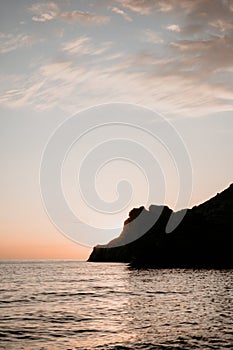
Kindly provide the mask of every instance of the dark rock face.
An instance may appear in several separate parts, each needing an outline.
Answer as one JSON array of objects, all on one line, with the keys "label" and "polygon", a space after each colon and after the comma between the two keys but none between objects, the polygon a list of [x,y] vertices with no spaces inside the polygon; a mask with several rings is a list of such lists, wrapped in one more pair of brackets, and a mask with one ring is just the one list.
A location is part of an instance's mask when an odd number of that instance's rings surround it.
[{"label": "dark rock face", "polygon": [[[176,216],[180,212],[174,213],[167,206],[150,206],[149,211],[142,207],[131,210],[129,214],[129,218],[124,222],[124,227],[120,236],[103,246],[95,246],[88,260],[94,262],[126,262],[136,267],[173,268],[173,267],[194,268],[233,268],[233,256],[232,252],[233,244],[233,183],[230,187],[214,197],[200,205],[188,210],[184,218],[177,228],[168,235],[165,231],[166,226],[171,214]],[[152,220],[155,222],[144,235],[140,235],[142,228]],[[157,214],[158,220],[155,220]]]}]

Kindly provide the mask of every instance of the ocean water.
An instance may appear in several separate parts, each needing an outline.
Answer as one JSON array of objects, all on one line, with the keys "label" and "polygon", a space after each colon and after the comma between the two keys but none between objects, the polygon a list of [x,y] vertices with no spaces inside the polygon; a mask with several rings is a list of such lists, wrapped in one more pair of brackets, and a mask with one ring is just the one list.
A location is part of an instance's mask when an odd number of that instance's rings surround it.
[{"label": "ocean water", "polygon": [[233,270],[187,270],[183,269],[165,270],[132,270],[126,264],[91,263],[75,261],[1,261],[0,266],[0,349],[117,349],[203,349],[233,349],[233,320],[232,316],[233,302]]}]

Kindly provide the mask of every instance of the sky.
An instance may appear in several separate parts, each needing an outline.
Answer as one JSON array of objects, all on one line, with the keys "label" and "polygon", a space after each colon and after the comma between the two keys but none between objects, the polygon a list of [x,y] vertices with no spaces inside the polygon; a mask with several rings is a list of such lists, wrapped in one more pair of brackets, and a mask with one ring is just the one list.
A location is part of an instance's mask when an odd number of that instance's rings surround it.
[{"label": "sky", "polygon": [[[103,243],[118,235],[129,210],[135,206],[144,205],[148,207],[151,203],[166,204],[176,210],[202,202],[229,186],[233,181],[233,163],[232,159],[233,137],[233,0],[85,0],[74,1],[70,0],[44,1],[9,0],[0,2],[0,116],[1,120],[0,139],[1,145],[0,258],[39,258],[86,259],[95,243]],[[56,196],[57,186],[61,183],[66,203],[74,217],[68,215]],[[177,200],[181,188],[189,194],[188,198]],[[85,164],[89,156],[89,165]]]}]

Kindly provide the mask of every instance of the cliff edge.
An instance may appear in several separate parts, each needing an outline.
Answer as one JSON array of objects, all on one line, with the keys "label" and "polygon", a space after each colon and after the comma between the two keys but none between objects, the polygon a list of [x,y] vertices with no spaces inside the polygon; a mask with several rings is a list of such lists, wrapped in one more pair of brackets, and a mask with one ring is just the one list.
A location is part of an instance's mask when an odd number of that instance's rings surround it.
[{"label": "cliff edge", "polygon": [[[233,256],[232,252],[233,244],[233,183],[229,187],[219,194],[203,203],[188,210],[182,221],[175,230],[170,233],[166,233],[166,226],[171,214],[178,217],[179,212],[175,213],[169,207],[151,205],[148,211],[144,207],[136,208],[130,211],[128,219],[124,222],[124,226],[120,236],[109,242],[108,244],[94,247],[88,261],[95,262],[124,262],[129,263],[133,266],[138,267],[171,268],[179,267],[186,268],[233,268]],[[148,222],[152,222],[152,219],[154,223],[145,234],[139,235],[146,226]]]}]

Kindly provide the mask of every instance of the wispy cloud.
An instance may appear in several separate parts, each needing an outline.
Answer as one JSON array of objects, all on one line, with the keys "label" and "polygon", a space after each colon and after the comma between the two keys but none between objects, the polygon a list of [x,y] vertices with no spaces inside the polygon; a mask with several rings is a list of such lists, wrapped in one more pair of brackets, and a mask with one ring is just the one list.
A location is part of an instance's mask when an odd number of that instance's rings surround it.
[{"label": "wispy cloud", "polygon": [[32,5],[29,10],[33,15],[32,20],[36,22],[45,22],[53,20],[62,20],[68,22],[79,22],[83,24],[89,25],[93,24],[94,25],[101,25],[106,24],[110,21],[110,17],[98,15],[94,13],[86,12],[78,10],[68,11],[62,11],[56,3],[52,2],[48,2],[44,3],[37,3]]},{"label": "wispy cloud", "polygon": [[111,11],[122,16],[126,21],[130,22],[134,21],[133,20],[126,12],[121,9],[117,7],[113,7],[112,6]]},{"label": "wispy cloud", "polygon": [[150,13],[153,7],[153,5],[151,1],[139,0],[117,0],[118,3],[123,7],[137,13],[144,15],[146,15]]},{"label": "wispy cloud", "polygon": [[[24,108],[22,107],[28,106],[33,103],[34,97],[38,92],[43,85],[43,81],[36,79],[33,77],[29,78],[24,76],[16,76],[12,75],[7,77],[9,85],[14,86],[14,88],[9,88],[5,91],[0,94],[0,103],[6,107],[13,109]],[[0,82],[2,83],[6,77],[0,75]],[[33,105],[36,107],[36,104]]]},{"label": "wispy cloud", "polygon": [[147,15],[156,12],[161,12],[168,13],[172,11],[177,7],[182,8],[190,7],[191,5],[191,1],[187,0],[134,0],[117,0],[117,1],[122,7],[130,10],[133,12],[143,15]]},{"label": "wispy cloud", "polygon": [[[128,38],[121,37],[120,46],[118,41],[117,33],[112,34],[113,43],[105,41],[101,42],[97,36],[86,33],[72,39],[65,34],[58,44],[55,57],[43,61],[40,67],[34,66],[35,71],[30,76],[21,78],[16,81],[12,80],[12,84],[3,90],[0,97],[1,102],[11,108],[30,105],[34,108],[44,109],[51,108],[55,105],[69,111],[101,102],[122,101],[143,104],[168,114],[179,114],[185,116],[193,116],[224,111],[233,110],[233,81],[232,77],[233,67],[232,59],[233,55],[233,30],[230,19],[232,14],[228,1],[220,0],[202,0],[198,1],[180,0],[155,1],[149,0],[111,0],[109,10],[123,17],[134,12],[154,20],[163,13],[164,20],[161,26],[157,25],[155,30],[150,29],[149,22],[142,21],[142,26],[135,28],[135,35],[132,50]],[[103,24],[109,22],[109,17],[98,8],[98,15],[77,11],[65,11],[58,10],[49,3],[43,3],[50,6],[50,12],[43,7],[37,7],[33,9],[41,12],[33,14],[38,16],[47,13],[53,16],[52,11],[56,14],[57,19],[68,22],[77,21],[83,24]],[[135,24],[136,20],[130,23],[130,28]],[[150,43],[142,47],[142,42]],[[111,38],[108,32],[104,37]],[[144,28],[148,24],[149,29]],[[123,49],[127,44],[127,50]]]},{"label": "wispy cloud", "polygon": [[85,35],[73,40],[71,40],[63,44],[62,51],[66,52],[70,54],[87,55],[99,55],[103,53],[108,50],[112,43],[108,42],[102,43],[98,46],[93,44],[91,38]]},{"label": "wispy cloud", "polygon": [[72,11],[68,12],[65,12],[60,14],[60,18],[66,21],[71,22],[80,22],[84,24],[91,25],[89,24],[103,25],[109,23],[110,19],[110,17],[106,16],[101,16],[93,13],[80,11]]},{"label": "wispy cloud", "polygon": [[[52,108],[56,105],[69,112],[73,112],[81,108],[87,107],[94,104],[108,102],[119,101],[143,104],[149,107],[154,108],[165,114],[174,114],[186,116],[193,116],[206,114],[221,111],[232,110],[232,106],[227,103],[229,99],[233,98],[232,94],[225,86],[217,85],[212,85],[207,82],[204,83],[181,74],[176,74],[172,71],[168,71],[164,70],[168,62],[156,61],[154,65],[150,65],[152,71],[145,71],[143,62],[139,63],[133,56],[126,59],[123,57],[121,61],[113,65],[105,63],[105,70],[99,62],[98,64],[88,63],[78,64],[71,60],[58,62],[46,63],[39,68],[32,76],[14,83],[15,90],[10,89],[2,93],[0,97],[0,101],[5,105],[11,108],[15,108],[24,107],[30,105],[41,110]],[[135,66],[135,70],[130,70],[131,66]],[[163,71],[163,74],[159,74],[159,71]]]},{"label": "wispy cloud", "polygon": [[210,26],[217,29],[221,32],[232,31],[233,29],[233,23],[231,22],[225,21],[222,19],[219,19],[215,20],[209,23]]},{"label": "wispy cloud", "polygon": [[10,34],[0,33],[0,53],[7,53],[11,51],[13,51],[20,48],[31,46],[33,42],[32,36],[28,35],[24,33],[16,34]]},{"label": "wispy cloud", "polygon": [[[209,76],[214,74],[218,71],[223,70],[227,68],[233,67],[232,56],[233,58],[233,36],[227,36],[229,35],[221,37],[217,36],[212,36],[207,40],[179,40],[175,42],[171,42],[170,45],[176,50],[172,53],[179,57],[179,54],[186,54],[183,56],[182,65],[185,61],[188,62],[195,62],[197,67],[198,67],[198,71],[195,72],[196,78],[202,79],[204,73],[205,79],[209,74]],[[192,71],[189,72],[192,74]]]},{"label": "wispy cloud", "polygon": [[148,29],[144,31],[143,30],[142,40],[143,40],[150,43],[156,44],[160,44],[164,42],[164,41],[161,37],[159,33],[156,32],[149,29]]},{"label": "wispy cloud", "polygon": [[170,13],[175,12],[179,13],[181,11],[186,14],[197,17],[195,18],[201,18],[201,16],[204,20],[206,16],[211,16],[213,17],[226,15],[228,11],[228,17],[233,10],[233,6],[231,1],[223,0],[200,0],[196,1],[186,0],[116,0],[116,2],[124,8],[143,15],[147,15],[153,13],[159,12]]}]

